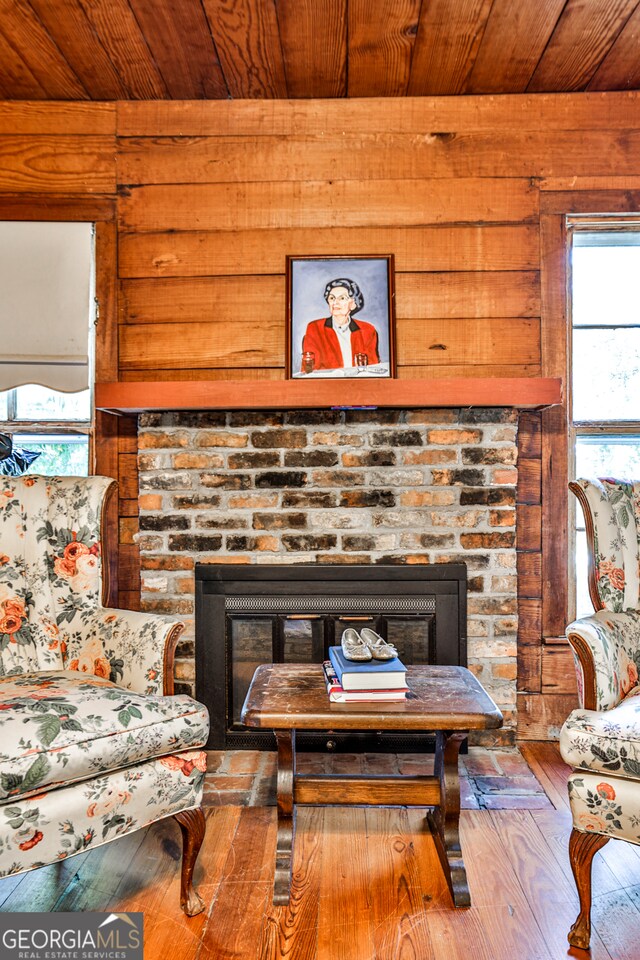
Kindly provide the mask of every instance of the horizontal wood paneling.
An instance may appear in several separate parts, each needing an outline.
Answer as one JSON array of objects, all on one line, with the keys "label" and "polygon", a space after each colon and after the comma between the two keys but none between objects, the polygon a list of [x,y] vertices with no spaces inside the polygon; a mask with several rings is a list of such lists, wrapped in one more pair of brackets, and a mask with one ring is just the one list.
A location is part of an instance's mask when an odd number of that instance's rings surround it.
[{"label": "horizontal wood paneling", "polygon": [[556,132],[551,140],[546,129],[484,133],[442,132],[417,134],[351,132],[338,138],[323,134],[312,136],[239,136],[121,139],[118,156],[118,180],[125,184],[158,184],[271,181],[276,170],[279,179],[295,181],[316,180],[348,180],[541,176],[547,178],[635,175],[640,144],[640,130],[631,128],[617,131],[572,129]]},{"label": "horizontal wood paneling", "polygon": [[[283,316],[266,312],[259,321],[244,320],[233,322],[221,319],[210,322],[197,321],[133,324],[124,325],[120,332],[120,368],[124,370],[139,369],[188,369],[224,367],[269,366],[283,367],[285,346]],[[458,320],[399,319],[397,323],[397,352],[399,365],[408,366],[441,366],[444,362],[451,364],[509,365],[528,361],[534,363],[540,359],[539,326],[535,321],[526,319]]]},{"label": "horizontal wood paneling", "polygon": [[570,712],[578,706],[577,694],[557,693],[553,694],[548,693],[518,693],[518,738],[525,740],[541,740],[558,739],[561,728]]},{"label": "horizontal wood paneling", "polygon": [[[120,319],[117,332],[100,338],[98,368],[134,387],[139,380],[160,403],[192,380],[206,403],[206,382],[238,381],[244,402],[256,402],[252,381],[277,394],[284,377],[286,255],[341,256],[394,255],[398,382],[426,379],[447,385],[496,377],[564,376],[565,287],[559,267],[565,255],[559,224],[567,211],[637,211],[640,207],[640,93],[303,101],[134,102],[113,104],[0,104],[0,217],[62,220],[92,210],[106,221],[117,203],[117,217],[107,248],[118,251],[118,276],[108,290],[108,315]],[[541,647],[544,632],[563,633],[566,563],[560,564],[562,525],[553,524],[552,500],[541,492],[552,482],[564,490],[563,463],[555,448],[567,428],[561,417],[531,413],[520,416],[517,517],[520,626],[518,662],[522,735],[548,735],[570,697],[565,651],[549,654]],[[111,468],[120,479],[121,599],[136,595],[135,439],[125,432]],[[162,55],[162,72],[155,71],[148,50],[121,75],[121,83],[161,95],[170,61],[158,31],[153,42]],[[291,64],[292,76],[303,67],[289,46],[282,61],[263,52],[256,89],[276,90]],[[101,38],[114,38],[127,10],[118,2],[113,23],[102,0],[88,18]],[[46,81],[41,65],[11,62],[7,66],[36,97]],[[406,53],[415,41],[410,37],[399,47],[396,83],[408,82]],[[194,83],[196,74],[181,60],[170,82]],[[487,20],[509,14],[506,4],[495,2]],[[403,17],[409,27],[419,6],[406,3]],[[305,31],[315,14],[309,3],[304,6]],[[244,14],[228,11],[229,22],[241,25]],[[268,37],[273,24],[270,13],[261,28]],[[341,57],[333,38],[323,46]]]},{"label": "horizontal wood paneling", "polygon": [[[165,369],[161,371],[132,369],[119,371],[121,382],[156,381],[160,375],[168,381],[249,380],[285,380],[285,369],[282,365],[269,368],[241,368]],[[438,365],[397,365],[397,379],[444,378],[531,378],[540,376],[540,365],[492,364],[485,364],[474,366],[466,364]]]},{"label": "horizontal wood paneling", "polygon": [[396,284],[397,317],[413,316],[466,317],[539,317],[540,309],[539,278],[536,272],[499,272],[485,273],[428,273],[398,276]]},{"label": "horizontal wood paneling", "polygon": [[38,136],[25,134],[18,136],[1,136],[0,141],[0,191],[15,192],[89,193],[112,194],[116,186],[114,163],[115,141],[113,137]]},{"label": "horizontal wood paneling", "polygon": [[543,646],[541,662],[542,693],[569,694],[577,697],[577,682],[573,655],[570,647],[567,643],[565,646]]},{"label": "horizontal wood paneling", "polygon": [[121,235],[119,249],[119,273],[122,278],[219,276],[239,276],[261,274],[281,274],[287,254],[329,256],[346,251],[353,256],[394,253],[396,272],[455,271],[464,266],[465,271],[500,271],[537,269],[539,264],[539,237],[537,225],[489,225],[458,225],[397,227],[342,227],[305,229],[285,228],[227,231],[218,230],[183,232],[127,233]]},{"label": "horizontal wood paneling", "polygon": [[397,323],[397,348],[398,362],[406,365],[423,364],[430,366],[439,366],[444,364],[499,365],[538,362],[540,358],[539,323],[537,319],[524,319],[515,317],[488,319],[437,319],[433,318],[399,319]]},{"label": "horizontal wood paneling", "polygon": [[[284,328],[285,312],[285,284],[282,276],[244,277],[240,283],[236,278],[207,278],[136,280],[123,282],[123,320],[128,323],[201,322],[207,318],[220,322],[236,322],[241,318],[255,318],[259,323],[277,320]],[[455,317],[539,317],[540,309],[538,278],[534,272],[496,272],[487,273],[465,273],[403,274],[396,277],[396,314],[398,318]]]},{"label": "horizontal wood paneling", "polygon": [[91,136],[108,135],[116,135],[116,103],[50,102],[26,102],[22,101],[8,102],[0,102],[0,135],[53,135],[57,136],[82,134]]},{"label": "horizontal wood paneling", "polygon": [[234,324],[232,334],[229,322],[194,322],[126,325],[120,331],[120,369],[170,369],[175,367],[186,369],[215,367],[219,365],[234,367],[282,366],[284,357],[284,329],[280,318],[241,321]]},{"label": "horizontal wood paneling", "polygon": [[538,215],[538,193],[534,185],[526,179],[459,178],[452,191],[449,180],[407,180],[278,182],[227,184],[156,185],[121,189],[120,205],[121,229],[128,231],[155,231],[159,229],[198,230],[346,226],[413,226],[428,223],[520,222],[533,221]]},{"label": "horizontal wood paneling", "polygon": [[178,103],[169,101],[121,102],[117,104],[117,131],[120,136],[185,136],[228,135],[261,137],[274,135],[291,136],[303,130],[307,134],[322,134],[331,129],[337,134],[353,132],[354,124],[361,134],[374,134],[382,131],[424,135],[425,131],[446,132],[463,130],[469,133],[510,129],[517,131],[546,129],[551,135],[564,130],[616,130],[640,127],[640,93],[636,91],[612,94],[585,93],[580,96],[561,94],[448,97],[411,97],[392,100],[375,98],[340,100],[230,101]]}]

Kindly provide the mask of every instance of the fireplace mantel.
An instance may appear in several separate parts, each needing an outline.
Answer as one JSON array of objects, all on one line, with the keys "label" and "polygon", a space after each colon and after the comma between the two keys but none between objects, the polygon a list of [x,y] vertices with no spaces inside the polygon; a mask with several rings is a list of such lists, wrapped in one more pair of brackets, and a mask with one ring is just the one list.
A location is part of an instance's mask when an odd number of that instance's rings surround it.
[{"label": "fireplace mantel", "polygon": [[385,407],[391,408],[462,407],[472,406],[493,407],[540,408],[559,404],[562,400],[562,381],[558,378],[460,378],[360,380],[355,378],[342,380],[186,381],[108,382],[95,384],[95,404],[98,409],[123,413],[134,413],[143,411],[241,409],[264,410],[318,408]]}]

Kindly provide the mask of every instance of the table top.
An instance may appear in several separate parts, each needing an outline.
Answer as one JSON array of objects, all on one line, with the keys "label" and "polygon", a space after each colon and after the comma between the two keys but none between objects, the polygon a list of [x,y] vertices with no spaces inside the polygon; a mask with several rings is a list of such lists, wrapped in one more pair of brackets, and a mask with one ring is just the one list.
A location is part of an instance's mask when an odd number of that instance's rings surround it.
[{"label": "table top", "polygon": [[339,703],[330,702],[326,689],[321,664],[264,664],[257,669],[246,698],[241,719],[248,726],[274,729],[381,730],[464,730],[498,728],[503,721],[501,712],[473,674],[466,667],[433,665],[425,666],[408,666],[407,671],[408,698],[404,701]]}]

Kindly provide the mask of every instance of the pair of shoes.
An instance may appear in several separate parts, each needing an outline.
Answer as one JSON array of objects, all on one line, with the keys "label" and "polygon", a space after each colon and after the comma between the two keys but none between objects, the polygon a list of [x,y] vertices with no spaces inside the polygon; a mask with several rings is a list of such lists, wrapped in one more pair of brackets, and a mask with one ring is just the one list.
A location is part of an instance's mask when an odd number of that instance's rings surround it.
[{"label": "pair of shoes", "polygon": [[359,635],[354,628],[347,628],[343,633],[341,643],[342,649],[345,659],[353,661],[367,661],[372,659],[385,660],[390,660],[398,656],[397,651],[393,645],[388,643],[374,631],[368,628],[363,628]]}]

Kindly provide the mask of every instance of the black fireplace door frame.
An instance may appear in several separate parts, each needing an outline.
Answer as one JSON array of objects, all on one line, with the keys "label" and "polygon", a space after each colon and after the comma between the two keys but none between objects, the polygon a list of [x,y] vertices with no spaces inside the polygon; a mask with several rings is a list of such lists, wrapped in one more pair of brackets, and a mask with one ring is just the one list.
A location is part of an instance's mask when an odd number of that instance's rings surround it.
[{"label": "black fireplace door frame", "polygon": [[[336,621],[364,625],[364,620],[385,637],[387,621],[420,619],[426,626],[429,663],[466,665],[466,565],[450,563],[411,566],[314,564],[278,565],[254,565],[196,564],[196,697],[210,709],[210,733],[207,749],[275,749],[275,737],[271,731],[248,728],[233,720],[232,711],[242,705],[233,703],[233,680],[231,674],[231,625],[246,618],[271,622],[271,648],[276,663],[283,651],[283,624],[287,619],[322,620],[322,656],[316,639],[318,661],[324,657],[329,644],[336,641]],[[433,749],[432,735],[370,731],[336,735],[308,732],[300,735],[302,748],[326,750],[417,751]]]}]

